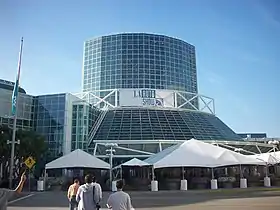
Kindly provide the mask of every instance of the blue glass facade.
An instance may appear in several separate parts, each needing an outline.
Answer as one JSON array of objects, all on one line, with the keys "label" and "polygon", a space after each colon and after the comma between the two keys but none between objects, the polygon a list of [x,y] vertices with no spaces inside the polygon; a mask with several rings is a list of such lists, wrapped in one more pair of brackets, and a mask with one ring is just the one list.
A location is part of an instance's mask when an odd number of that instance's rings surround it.
[{"label": "blue glass facade", "polygon": [[50,158],[58,157],[63,153],[64,143],[65,126],[66,106],[65,104],[66,100],[66,94],[53,94],[55,95],[50,95],[38,96],[34,97],[35,112],[34,125],[34,129],[39,133],[45,136],[48,146]]},{"label": "blue glass facade", "polygon": [[90,131],[94,125],[95,121],[97,118],[100,112],[97,108],[91,106],[91,105],[84,102],[83,103],[79,102],[80,103],[75,103],[73,104],[72,115],[72,130],[71,135],[72,133],[71,140],[71,151],[75,150],[76,149],[80,149],[87,150],[88,144],[88,135]]},{"label": "blue glass facade", "polygon": [[[33,127],[33,115],[34,111],[33,96],[27,95],[24,89],[20,88],[19,89],[19,93],[17,103],[17,127],[21,129],[32,129]],[[12,118],[11,120],[12,95],[14,83],[9,81],[3,80],[0,79],[0,124],[2,124],[12,126],[13,122]]]},{"label": "blue glass facade", "polygon": [[84,47],[83,89],[83,92],[109,89],[124,88],[137,88],[160,89],[166,89],[184,91],[193,93],[197,93],[197,75],[196,68],[195,47],[181,40],[161,35],[138,33],[128,33],[126,34],[120,34],[104,36],[86,41]]}]

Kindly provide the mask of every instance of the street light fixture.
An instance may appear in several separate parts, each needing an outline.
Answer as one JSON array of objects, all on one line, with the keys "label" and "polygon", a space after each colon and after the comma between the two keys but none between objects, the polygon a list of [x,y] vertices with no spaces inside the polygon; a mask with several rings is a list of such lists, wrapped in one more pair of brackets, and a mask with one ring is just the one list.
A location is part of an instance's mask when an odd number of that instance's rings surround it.
[{"label": "street light fixture", "polygon": [[112,175],[113,161],[113,156],[115,152],[116,152],[114,148],[118,147],[118,144],[114,143],[108,143],[104,145],[106,146],[105,147],[109,148],[110,149],[106,149],[106,155],[110,156],[109,157],[110,171],[110,189],[112,189],[112,180],[113,182],[112,178],[113,179]]},{"label": "street light fixture", "polygon": [[276,147],[277,149],[280,144],[280,142],[277,140],[271,140],[267,142],[269,143],[267,144],[273,145],[273,149],[275,153],[275,149]]}]

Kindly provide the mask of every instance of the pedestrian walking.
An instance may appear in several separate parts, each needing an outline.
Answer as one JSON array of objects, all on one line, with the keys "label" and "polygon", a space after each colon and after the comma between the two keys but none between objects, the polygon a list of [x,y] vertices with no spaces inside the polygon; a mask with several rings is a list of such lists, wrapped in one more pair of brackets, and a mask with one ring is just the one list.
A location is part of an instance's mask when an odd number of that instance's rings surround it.
[{"label": "pedestrian walking", "polygon": [[13,197],[16,193],[21,193],[25,182],[26,180],[25,171],[21,176],[20,182],[15,190],[6,189],[0,188],[0,210],[7,210],[7,208],[8,200]]},{"label": "pedestrian walking", "polygon": [[94,181],[93,176],[89,175],[86,175],[85,178],[85,184],[81,185],[78,190],[76,197],[76,201],[78,202],[78,210],[96,210],[100,208],[100,202],[102,198],[101,186],[99,190],[99,187],[100,185],[96,183],[92,182]]},{"label": "pedestrian walking", "polygon": [[99,210],[101,208],[100,203],[102,199],[102,189],[100,184],[98,183],[97,182],[95,177],[93,177],[93,186],[96,192],[94,195],[94,199],[96,202],[96,206],[97,210]]},{"label": "pedestrian walking", "polygon": [[74,179],[74,183],[71,185],[70,186],[68,190],[67,196],[69,201],[69,209],[72,210],[76,209],[78,205],[77,200],[76,202],[76,197],[78,190],[78,189],[80,186],[79,181],[78,179]]},{"label": "pedestrian walking", "polygon": [[118,180],[116,184],[117,190],[118,191],[110,195],[107,202],[107,206],[109,209],[116,210],[133,210],[131,203],[131,199],[128,193],[124,192],[123,189],[124,184],[123,180]]}]

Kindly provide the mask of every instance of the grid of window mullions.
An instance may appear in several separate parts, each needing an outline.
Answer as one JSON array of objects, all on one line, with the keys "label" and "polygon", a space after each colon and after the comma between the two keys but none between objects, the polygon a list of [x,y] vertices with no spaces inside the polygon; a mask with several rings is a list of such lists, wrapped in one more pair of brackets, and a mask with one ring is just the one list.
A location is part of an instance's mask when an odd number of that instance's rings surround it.
[{"label": "grid of window mullions", "polygon": [[109,113],[106,114],[112,114],[112,117],[106,117],[110,122],[109,121],[109,126],[110,126],[107,130],[107,137],[106,139],[118,140],[121,127],[122,123],[122,120],[123,114],[117,111]]},{"label": "grid of window mullions", "polygon": [[[85,45],[84,64],[84,89],[88,90],[92,89],[107,88],[123,87],[124,88],[135,88],[144,86],[148,88],[154,88],[165,89],[169,88],[168,82],[162,83],[162,81],[172,81],[172,80],[167,77],[178,78],[172,82],[176,86],[181,87],[184,91],[197,92],[195,57],[194,47],[182,41],[168,37],[157,35],[148,34],[144,36],[137,34],[130,34],[129,39],[128,40],[125,34],[119,34],[114,41],[107,36],[88,41]],[[156,69],[160,69],[162,73],[154,75],[163,76],[154,80],[150,77],[146,80],[141,81],[139,78],[136,83],[125,78],[129,73],[124,73],[123,78],[116,78],[121,73],[116,73],[115,70],[117,65],[121,65],[120,70],[125,71],[131,69],[131,76],[135,70],[135,62],[137,65],[137,76],[144,78],[146,74],[152,76],[152,72]],[[104,74],[104,80],[101,74],[98,79],[96,76],[98,72]],[[141,73],[141,70],[149,70],[149,72]],[[186,81],[182,81],[185,76]],[[177,71],[181,76],[176,74]],[[142,64],[144,68],[140,68]],[[100,69],[104,66],[104,70]],[[136,78],[135,74],[132,78]],[[167,75],[172,72],[172,75]]]},{"label": "grid of window mullions", "polygon": [[[175,135],[176,137],[176,139],[180,140],[187,139],[191,139],[193,137],[191,133],[190,135],[190,131],[188,128],[188,132],[183,132],[183,131],[180,125],[182,125],[177,121],[182,120],[178,114],[177,117],[179,116],[179,119],[178,117],[176,121],[175,112],[171,111],[172,116],[172,118],[173,116],[172,121],[173,119],[176,124],[177,128],[172,130],[176,131]],[[185,126],[182,127],[187,128],[186,124]],[[189,135],[186,135],[187,134]]]},{"label": "grid of window mullions", "polygon": [[176,138],[173,132],[173,130],[170,124],[170,117],[172,117],[170,111],[167,111],[163,112],[163,114],[166,119],[166,129],[164,135],[165,139],[170,139],[174,140],[173,139],[175,140]]},{"label": "grid of window mullions", "polygon": [[156,111],[151,110],[150,113],[154,115],[156,117],[151,117],[151,124],[155,140],[156,139],[162,139],[163,135],[163,132],[162,127],[160,123],[160,120]]},{"label": "grid of window mullions", "polygon": [[227,128],[223,126],[219,120],[218,120],[215,116],[211,122],[213,125],[217,127],[217,126],[220,127],[220,133],[223,135],[232,136],[234,139],[235,133],[230,129],[225,129]]},{"label": "grid of window mullions", "polygon": [[133,109],[131,110],[125,110],[109,111],[100,127],[99,131],[95,137],[96,139],[133,140],[145,140],[160,139],[175,140],[185,139],[187,140],[193,138],[204,140],[209,139],[207,140],[227,139],[232,138],[233,140],[238,138],[235,133],[224,124],[220,120],[214,116],[193,112],[188,112],[164,110]]}]

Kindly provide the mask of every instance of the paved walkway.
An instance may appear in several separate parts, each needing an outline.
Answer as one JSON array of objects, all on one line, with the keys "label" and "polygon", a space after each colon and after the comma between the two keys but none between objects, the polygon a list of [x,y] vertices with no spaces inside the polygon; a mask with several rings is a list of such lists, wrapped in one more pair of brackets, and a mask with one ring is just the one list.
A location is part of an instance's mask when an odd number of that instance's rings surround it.
[{"label": "paved walkway", "polygon": [[[228,190],[224,191],[194,191],[182,192],[178,191],[142,192],[130,192],[134,209],[151,210],[227,210],[235,210],[239,209],[252,210],[280,210],[280,191],[258,191],[250,190],[252,191],[244,190]],[[65,197],[65,193],[61,192],[45,192],[41,193],[36,193],[32,196],[10,204],[9,210],[66,210],[68,205]],[[110,193],[104,193],[104,198],[103,209],[105,210],[105,203]]]}]

